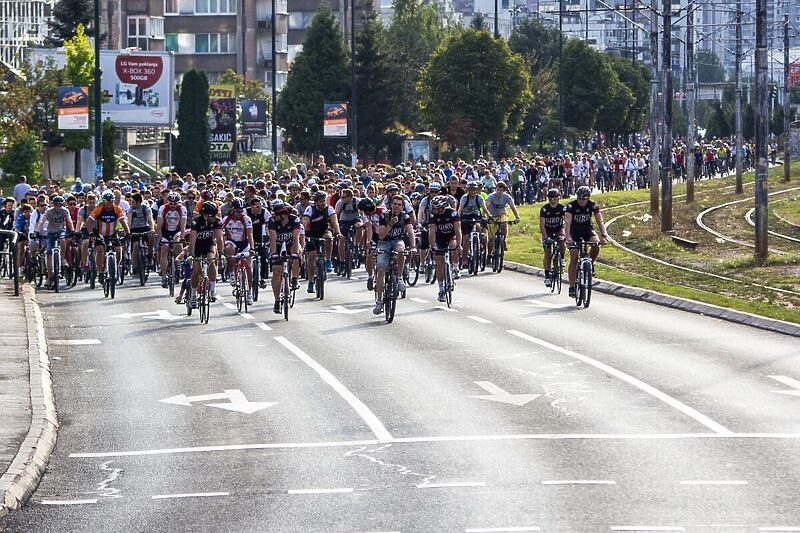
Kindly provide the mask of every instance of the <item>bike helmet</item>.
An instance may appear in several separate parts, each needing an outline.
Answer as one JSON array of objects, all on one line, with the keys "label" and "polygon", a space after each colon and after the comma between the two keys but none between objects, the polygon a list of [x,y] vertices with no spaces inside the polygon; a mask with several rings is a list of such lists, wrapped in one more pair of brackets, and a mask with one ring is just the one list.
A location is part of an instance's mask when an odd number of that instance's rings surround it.
[{"label": "bike helmet", "polygon": [[577,198],[589,198],[591,194],[591,189],[587,186],[582,186],[577,189],[576,194]]},{"label": "bike helmet", "polygon": [[418,192],[415,192],[410,195],[411,202],[421,200],[422,195]]},{"label": "bike helmet", "polygon": [[264,188],[266,185],[266,181],[262,179],[257,179],[254,184],[256,188]]},{"label": "bike helmet", "polygon": [[286,203],[281,200],[275,200],[272,204],[272,211],[274,215],[284,214],[289,212],[289,207]]},{"label": "bike helmet", "polygon": [[555,188],[552,188],[547,191],[547,198],[557,198],[561,196],[561,194],[559,190]]},{"label": "bike helmet", "polygon": [[288,189],[300,189],[302,188],[300,184],[298,182],[294,181],[293,181],[288,184]]},{"label": "bike helmet", "polygon": [[214,194],[209,190],[205,190],[201,191],[200,196],[203,201],[208,201],[213,200],[214,196]]},{"label": "bike helmet", "polygon": [[244,195],[244,191],[241,189],[237,188],[233,190],[233,195],[236,197],[242,196]]},{"label": "bike helmet", "polygon": [[245,208],[245,201],[240,198],[234,198],[232,201],[232,209],[240,209],[240,210]]},{"label": "bike helmet", "polygon": [[[74,197],[72,194],[68,193],[66,193],[65,195],[64,193],[64,198],[65,202],[68,202],[74,199]],[[6,202],[15,200],[12,198],[8,198],[7,197]]]},{"label": "bike helmet", "polygon": [[114,200],[114,196],[113,192],[109,191],[105,191],[102,195],[102,200],[105,201],[112,201]]},{"label": "bike helmet", "polygon": [[64,200],[65,201],[63,196],[57,195],[52,198],[52,203],[55,204],[61,205],[64,204]]},{"label": "bike helmet", "polygon": [[474,181],[471,181],[467,183],[467,189],[470,190],[477,190],[479,189],[479,185],[478,183]]},{"label": "bike helmet", "polygon": [[202,215],[212,215],[216,216],[218,212],[218,209],[215,203],[211,201],[205,201],[202,205],[200,211]]},{"label": "bike helmet", "polygon": [[399,186],[395,183],[391,183],[386,186],[385,190],[387,193],[392,191],[399,192],[400,190]]},{"label": "bike helmet", "polygon": [[322,191],[316,191],[313,195],[312,197],[315,202],[321,200],[325,200],[327,197],[326,193]]},{"label": "bike helmet", "polygon": [[127,186],[122,187],[121,192],[124,194],[130,193],[132,192],[132,188],[133,187],[125,185]]},{"label": "bike helmet", "polygon": [[93,188],[91,184],[83,184],[82,187],[82,192],[86,193],[91,192]]},{"label": "bike helmet", "polygon": [[359,200],[357,204],[358,209],[362,211],[368,212],[373,212],[375,209],[375,205],[372,200],[366,198],[362,198],[364,199]]},{"label": "bike helmet", "polygon": [[433,182],[429,184],[429,189],[431,193],[437,193],[442,189],[442,185],[438,182]]},{"label": "bike helmet", "polygon": [[437,196],[430,201],[430,205],[432,209],[443,209],[447,207],[449,203],[447,196]]},{"label": "bike helmet", "polygon": [[420,183],[418,183],[415,187],[415,192],[420,193],[424,193],[425,188],[424,184]]}]

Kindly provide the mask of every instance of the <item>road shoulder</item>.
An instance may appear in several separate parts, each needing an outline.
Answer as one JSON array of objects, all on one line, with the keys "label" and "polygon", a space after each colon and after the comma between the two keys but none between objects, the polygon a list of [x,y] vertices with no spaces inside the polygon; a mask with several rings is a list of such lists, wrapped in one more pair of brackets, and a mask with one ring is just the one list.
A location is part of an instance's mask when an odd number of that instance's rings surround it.
[{"label": "road shoulder", "polygon": [[[36,488],[46,468],[55,444],[59,425],[55,404],[42,316],[36,298],[35,290],[30,285],[24,285],[21,292],[27,335],[27,345],[23,345],[20,357],[27,356],[29,368],[30,404],[30,425],[27,433],[10,465],[0,464],[5,471],[0,478],[0,516],[7,514],[9,509],[18,509],[24,504]],[[24,404],[24,400],[17,404]]]}]

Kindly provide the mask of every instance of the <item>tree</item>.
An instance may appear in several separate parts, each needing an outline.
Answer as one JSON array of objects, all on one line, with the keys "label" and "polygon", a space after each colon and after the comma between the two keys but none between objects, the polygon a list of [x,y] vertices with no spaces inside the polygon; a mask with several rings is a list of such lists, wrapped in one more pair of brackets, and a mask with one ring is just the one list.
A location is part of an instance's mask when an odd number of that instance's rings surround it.
[{"label": "tree", "polygon": [[484,14],[480,12],[476,12],[470,22],[469,26],[474,29],[479,30],[488,30],[488,25],[487,20]]},{"label": "tree", "polygon": [[605,58],[615,75],[610,81],[613,86],[611,90],[612,95],[602,109],[598,117],[597,129],[608,134],[626,135],[641,130],[649,108],[649,86],[650,74],[648,69],[638,62],[632,62],[619,56],[607,54]]},{"label": "tree", "polygon": [[697,50],[695,58],[697,69],[698,79],[699,83],[720,83],[724,82],[726,78],[725,69],[716,53],[709,50]]},{"label": "tree", "polygon": [[769,128],[770,133],[779,136],[783,134],[784,130],[784,111],[782,105],[776,105],[770,117]]},{"label": "tree", "polygon": [[[66,85],[89,87],[94,84],[94,47],[86,34],[83,26],[79,25],[74,36],[64,42],[66,61],[63,71],[63,80]],[[75,152],[75,160],[74,175],[77,177],[81,176],[81,150],[91,148],[94,133],[93,120],[90,120],[89,130],[64,133],[64,149]],[[94,110],[94,91],[90,90],[89,101],[89,108]]]},{"label": "tree", "polygon": [[102,174],[103,180],[107,181],[116,178],[118,164],[115,155],[115,144],[116,128],[111,119],[106,119],[102,124],[102,150],[101,154],[103,163]]},{"label": "tree", "polygon": [[348,93],[347,72],[347,55],[339,26],[326,3],[321,3],[307,31],[302,50],[296,57],[284,88],[281,92],[277,108],[277,122],[284,130],[294,150],[307,154],[313,152],[324,152],[330,155],[335,149],[336,142],[323,138],[323,102],[345,100]]},{"label": "tree", "polygon": [[721,103],[717,101],[712,104],[712,109],[710,113],[705,135],[706,139],[720,138],[729,136],[734,132],[726,117],[726,114]]},{"label": "tree", "polygon": [[244,75],[238,73],[231,69],[228,69],[217,78],[216,84],[223,85],[234,85],[237,96],[241,99],[264,100],[268,100],[269,96],[264,82],[258,79],[246,80]]},{"label": "tree", "polygon": [[435,52],[422,72],[419,86],[421,111],[424,118],[439,135],[446,136],[456,123],[461,131],[474,129],[473,141],[477,147],[490,140],[499,140],[504,136],[512,137],[518,133],[522,123],[521,109],[525,109],[531,100],[530,79],[525,63],[521,57],[512,53],[506,41],[494,39],[489,32],[468,28],[451,35]]},{"label": "tree", "polygon": [[3,169],[4,173],[12,175],[16,177],[23,175],[33,178],[41,175],[42,165],[41,151],[38,138],[34,132],[28,132],[23,135],[18,137],[11,143],[8,146],[5,153],[0,158],[0,165]]},{"label": "tree", "polygon": [[173,146],[173,164],[177,172],[182,175],[190,172],[195,176],[204,174],[210,169],[210,145],[208,120],[209,106],[209,85],[205,72],[192,69],[185,74],[181,85],[180,100],[177,117],[179,134]]},{"label": "tree", "polygon": [[527,59],[535,56],[536,60],[531,62],[532,69],[540,70],[549,68],[557,63],[559,55],[559,29],[546,26],[538,20],[531,17],[518,22],[510,37],[509,42],[512,51],[521,55]]},{"label": "tree", "polygon": [[584,41],[580,39],[570,39],[564,47],[563,58],[563,70],[564,76],[563,91],[564,121],[566,126],[572,127],[585,134],[594,130],[597,118],[602,108],[617,95],[613,92],[618,89],[619,84],[614,82],[616,77],[607,60],[605,55],[593,49]]},{"label": "tree", "polygon": [[421,0],[394,0],[393,5],[394,12],[388,31],[388,46],[392,68],[392,84],[395,107],[394,112],[401,126],[415,131],[420,128],[419,95],[416,89],[422,68],[450,31],[449,27],[445,26],[436,5],[427,5]]},{"label": "tree", "polygon": [[391,68],[386,42],[385,28],[373,9],[370,8],[364,12],[364,22],[362,28],[356,35],[356,83],[358,106],[356,119],[359,144],[363,147],[365,156],[371,153],[376,158],[377,153],[386,143],[386,131],[395,123],[395,117],[392,111]]},{"label": "tree", "polygon": [[48,46],[58,47],[63,46],[65,42],[77,34],[77,27],[82,26],[85,28],[92,28],[87,35],[94,35],[94,31],[92,27],[94,12],[94,4],[92,0],[59,0],[53,9],[51,21],[48,21],[49,32],[45,41]]}]

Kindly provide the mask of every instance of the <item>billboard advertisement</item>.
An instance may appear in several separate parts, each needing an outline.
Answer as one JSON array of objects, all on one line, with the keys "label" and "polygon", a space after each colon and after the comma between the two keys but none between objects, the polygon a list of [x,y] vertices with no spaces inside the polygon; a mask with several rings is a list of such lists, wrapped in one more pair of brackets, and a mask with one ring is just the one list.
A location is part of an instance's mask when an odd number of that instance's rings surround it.
[{"label": "billboard advertisement", "polygon": [[267,100],[259,100],[241,99],[242,125],[242,133],[249,135],[253,134],[258,135],[265,135],[267,126]]},{"label": "billboard advertisement", "polygon": [[89,108],[88,87],[67,86],[57,88],[57,126],[59,130],[89,130]]},{"label": "billboard advertisement", "polygon": [[210,158],[212,163],[218,163],[222,166],[230,166],[235,164],[237,158],[236,135],[237,122],[236,117],[236,94],[234,85],[210,85],[209,90],[209,104],[210,110],[209,121]]},{"label": "billboard advertisement", "polygon": [[800,63],[793,63],[789,65],[789,76],[788,83],[789,89],[800,85]]},{"label": "billboard advertisement", "polygon": [[332,102],[334,103],[324,102],[323,137],[348,137],[348,103],[344,102]]}]

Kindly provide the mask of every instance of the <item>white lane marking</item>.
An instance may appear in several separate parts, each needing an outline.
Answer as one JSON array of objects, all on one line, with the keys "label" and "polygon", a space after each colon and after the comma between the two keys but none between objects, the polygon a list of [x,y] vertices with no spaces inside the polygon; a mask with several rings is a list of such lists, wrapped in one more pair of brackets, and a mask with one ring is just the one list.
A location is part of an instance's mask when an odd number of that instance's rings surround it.
[{"label": "white lane marking", "polygon": [[744,480],[685,480],[680,482],[680,485],[748,485],[748,481]]},{"label": "white lane marking", "polygon": [[169,494],[155,495],[150,498],[154,500],[159,499],[173,499],[184,498],[207,497],[219,497],[228,496],[231,494],[228,492],[207,492],[205,493],[193,493],[173,494]]},{"label": "white lane marking", "polygon": [[230,303],[226,302],[222,302],[222,305],[227,308],[231,310],[237,310],[237,307],[234,305]]},{"label": "white lane marking", "polygon": [[543,485],[616,485],[616,482],[612,480],[542,480],[541,483]]},{"label": "white lane marking", "polygon": [[678,526],[611,526],[611,531],[629,531],[640,532],[663,531],[685,531],[685,528]]},{"label": "white lane marking", "polygon": [[263,322],[256,322],[255,325],[261,329],[265,331],[270,331],[273,329],[265,323]]},{"label": "white lane marking", "polygon": [[414,297],[413,297],[408,298],[412,301],[419,303],[428,303],[428,301],[420,298]]},{"label": "white lane marking", "polygon": [[492,321],[485,319],[481,317],[472,315],[468,315],[467,318],[477,322],[479,323],[486,324],[492,323]]},{"label": "white lane marking", "polygon": [[289,494],[318,494],[341,493],[351,493],[355,490],[352,488],[330,488],[328,489],[291,489],[286,492]]},{"label": "white lane marking", "polygon": [[254,319],[254,317],[252,314],[248,313],[242,313],[241,316],[242,317],[246,319]]},{"label": "white lane marking", "polygon": [[776,391],[772,392],[783,394],[791,395],[800,396],[800,381],[794,379],[786,376],[778,375],[771,375],[770,378],[779,382],[791,388],[793,390]]},{"label": "white lane marking", "polygon": [[98,339],[52,339],[48,342],[53,345],[98,345],[103,343]]},{"label": "white lane marking", "polygon": [[95,504],[98,502],[98,499],[84,499],[80,500],[43,500],[38,503],[45,505],[72,505]]},{"label": "white lane marking", "polygon": [[313,370],[351,406],[364,421],[381,442],[388,442],[394,439],[385,427],[369,408],[350,391],[335,377],[327,370],[315,361],[307,354],[283,336],[278,336],[274,339],[285,347]]},{"label": "white lane marking", "polygon": [[592,358],[558,346],[516,330],[507,330],[510,334],[581,361],[593,366],[612,376],[624,381],[648,394],[660,400],[717,433],[725,435],[733,435],[733,432],[687,405],[659,390],[624,372]]},{"label": "white lane marking", "polygon": [[423,489],[428,488],[438,488],[461,487],[485,487],[487,483],[483,482],[452,482],[450,483],[426,483],[418,484],[417,488]]},{"label": "white lane marking", "polygon": [[555,308],[559,308],[572,307],[568,304],[555,304],[539,300],[525,300],[527,304],[530,304],[530,306],[553,309]]},{"label": "white lane marking", "polygon": [[540,527],[532,526],[513,526],[511,527],[483,528],[469,528],[465,529],[465,533],[492,533],[515,532],[524,532],[541,531]]},{"label": "white lane marking", "polygon": [[490,394],[486,395],[472,395],[467,397],[515,405],[518,406],[523,406],[539,397],[541,394],[512,394],[492,383],[488,381],[475,381],[474,383],[482,388]]}]

